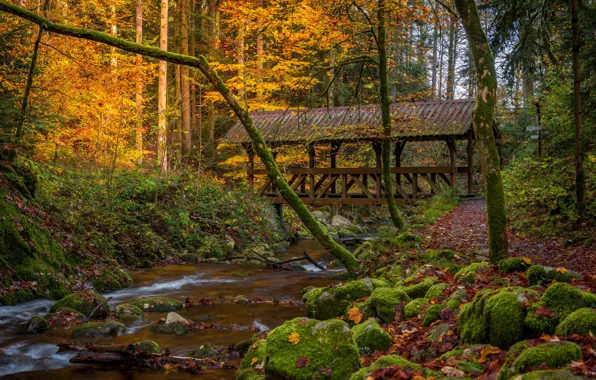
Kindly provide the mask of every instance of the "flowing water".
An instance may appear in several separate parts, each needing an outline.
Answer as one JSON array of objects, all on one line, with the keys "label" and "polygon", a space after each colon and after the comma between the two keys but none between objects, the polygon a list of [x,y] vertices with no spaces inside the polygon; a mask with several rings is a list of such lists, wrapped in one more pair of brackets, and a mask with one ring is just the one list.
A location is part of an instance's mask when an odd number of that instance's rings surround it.
[{"label": "flowing water", "polygon": [[[134,297],[149,296],[166,296],[184,301],[188,297],[194,300],[210,297],[215,300],[221,297],[243,295],[249,299],[255,298],[300,301],[301,290],[307,286],[322,286],[332,283],[329,272],[321,272],[311,264],[304,265],[308,272],[293,272],[274,270],[258,264],[200,264],[195,265],[171,265],[132,273],[135,286],[107,294],[113,307]],[[14,306],[0,307],[0,348],[5,349],[5,353],[0,355],[0,375],[16,379],[120,379],[160,379],[166,376],[170,379],[184,378],[215,379],[234,379],[234,371],[211,370],[199,375],[184,374],[173,371],[125,371],[100,369],[84,365],[73,365],[68,362],[75,353],[69,352],[58,353],[56,344],[69,340],[70,332],[68,328],[54,327],[42,334],[34,335],[16,335],[17,324],[35,315],[45,315],[54,301],[37,300]],[[268,303],[240,304],[226,302],[194,306],[189,309],[180,309],[179,314],[188,320],[209,322],[224,325],[237,324],[266,331],[282,324],[285,320],[304,315],[302,304],[280,303],[276,304]],[[192,350],[206,343],[229,346],[250,337],[255,333],[247,329],[243,331],[212,329],[191,332],[182,336],[147,332],[147,326],[168,314],[164,313],[144,313],[145,322],[129,326],[125,334],[114,338],[86,340],[94,342],[132,343],[142,340],[155,340],[163,349],[169,348],[173,355],[185,356]],[[316,262],[325,263],[331,258],[315,240],[300,240],[287,251],[283,258],[302,256],[305,250]]]}]

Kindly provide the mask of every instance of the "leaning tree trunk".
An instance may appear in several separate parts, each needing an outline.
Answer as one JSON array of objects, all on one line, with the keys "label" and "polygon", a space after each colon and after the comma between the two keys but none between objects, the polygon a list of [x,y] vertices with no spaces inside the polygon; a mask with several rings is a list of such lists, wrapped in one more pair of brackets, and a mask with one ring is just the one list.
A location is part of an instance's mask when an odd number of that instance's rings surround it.
[{"label": "leaning tree trunk", "polygon": [[386,197],[388,207],[393,224],[400,229],[404,227],[404,221],[400,213],[394,198],[392,182],[390,152],[391,154],[391,142],[392,128],[391,123],[387,63],[386,40],[386,32],[385,21],[386,17],[385,0],[379,0],[378,19],[378,40],[379,64],[380,86],[379,90],[381,107],[383,136],[382,153],[382,171]]},{"label": "leaning tree trunk", "polygon": [[575,150],[576,178],[575,182],[576,188],[576,204],[578,215],[583,218],[585,210],[585,175],[583,163],[582,130],[582,117],[581,94],[580,89],[581,81],[579,55],[581,42],[580,38],[579,23],[579,18],[577,0],[572,0],[572,42],[574,89],[574,110],[575,132]]},{"label": "leaning tree trunk", "polygon": [[488,223],[489,255],[492,262],[496,262],[508,256],[508,246],[506,228],[505,198],[500,169],[500,162],[493,131],[493,119],[496,102],[497,80],[494,59],[485,34],[482,28],[476,5],[475,0],[454,0],[467,35],[477,74],[477,97],[473,120],[473,126],[479,152],[483,177],[485,184]]},{"label": "leaning tree trunk", "polygon": [[43,26],[50,32],[103,43],[132,53],[136,53],[177,64],[196,68],[200,70],[208,81],[214,86],[228,104],[245,128],[252,142],[254,150],[261,159],[266,168],[268,177],[280,192],[286,201],[296,212],[306,227],[324,247],[328,250],[352,273],[358,270],[358,262],[350,252],[331,238],[316,219],[312,215],[298,196],[292,189],[276,164],[271,151],[259,131],[255,126],[247,110],[243,108],[220,77],[210,66],[204,56],[200,55],[193,57],[164,51],[158,48],[141,45],[120,39],[97,31],[72,27],[58,24],[36,14],[14,5],[0,1],[0,11],[7,12]]}]

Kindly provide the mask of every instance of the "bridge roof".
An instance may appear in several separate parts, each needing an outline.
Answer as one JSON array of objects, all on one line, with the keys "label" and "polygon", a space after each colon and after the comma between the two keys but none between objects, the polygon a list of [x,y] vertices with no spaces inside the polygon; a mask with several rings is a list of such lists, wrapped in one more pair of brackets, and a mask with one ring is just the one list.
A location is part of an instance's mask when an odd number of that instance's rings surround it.
[{"label": "bridge roof", "polygon": [[[268,143],[288,144],[306,142],[379,140],[382,136],[380,108],[376,105],[366,105],[364,106],[348,106],[324,108],[300,109],[281,111],[251,112],[250,114],[256,126]],[[463,138],[472,127],[472,115],[476,100],[451,100],[449,101],[412,102],[395,103],[391,105],[392,127],[394,138],[402,140],[439,140],[449,137]],[[230,143],[249,143],[250,139],[241,123],[237,121],[224,137],[224,141]]]}]

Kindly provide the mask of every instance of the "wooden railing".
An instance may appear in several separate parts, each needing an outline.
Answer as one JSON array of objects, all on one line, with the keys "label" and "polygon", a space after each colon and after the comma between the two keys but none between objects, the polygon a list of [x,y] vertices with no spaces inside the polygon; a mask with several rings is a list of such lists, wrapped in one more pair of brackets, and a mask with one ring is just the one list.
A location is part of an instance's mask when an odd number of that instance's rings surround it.
[{"label": "wooden railing", "polygon": [[[286,175],[289,184],[292,188],[303,200],[307,204],[347,204],[380,205],[386,204],[385,190],[383,185],[381,168],[292,168],[281,171]],[[457,173],[468,173],[468,167],[397,167],[391,169],[393,181],[394,195],[398,203],[415,204],[418,197],[431,195],[442,191],[440,184],[444,183],[447,187],[454,187]],[[265,177],[264,181],[256,181],[261,182],[259,192],[264,195],[270,197],[272,203],[286,203],[269,179]],[[248,174],[249,183],[254,184],[255,180],[266,175],[265,169],[248,169]]]}]

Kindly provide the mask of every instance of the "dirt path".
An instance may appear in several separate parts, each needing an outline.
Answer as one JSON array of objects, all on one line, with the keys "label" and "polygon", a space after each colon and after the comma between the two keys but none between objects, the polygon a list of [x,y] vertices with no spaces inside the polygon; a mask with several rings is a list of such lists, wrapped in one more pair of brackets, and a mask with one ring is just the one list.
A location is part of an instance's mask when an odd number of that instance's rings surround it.
[{"label": "dirt path", "polygon": [[[487,235],[485,201],[481,199],[463,201],[458,207],[448,214],[441,218],[433,225],[428,226],[423,232],[427,248],[440,249],[444,248],[466,253],[475,252],[487,252]],[[541,264],[556,267],[564,267],[568,269],[577,271],[596,280],[596,244],[585,246],[567,246],[562,239],[539,240],[521,236],[516,233],[509,231],[509,248],[512,256],[525,256]]]}]

